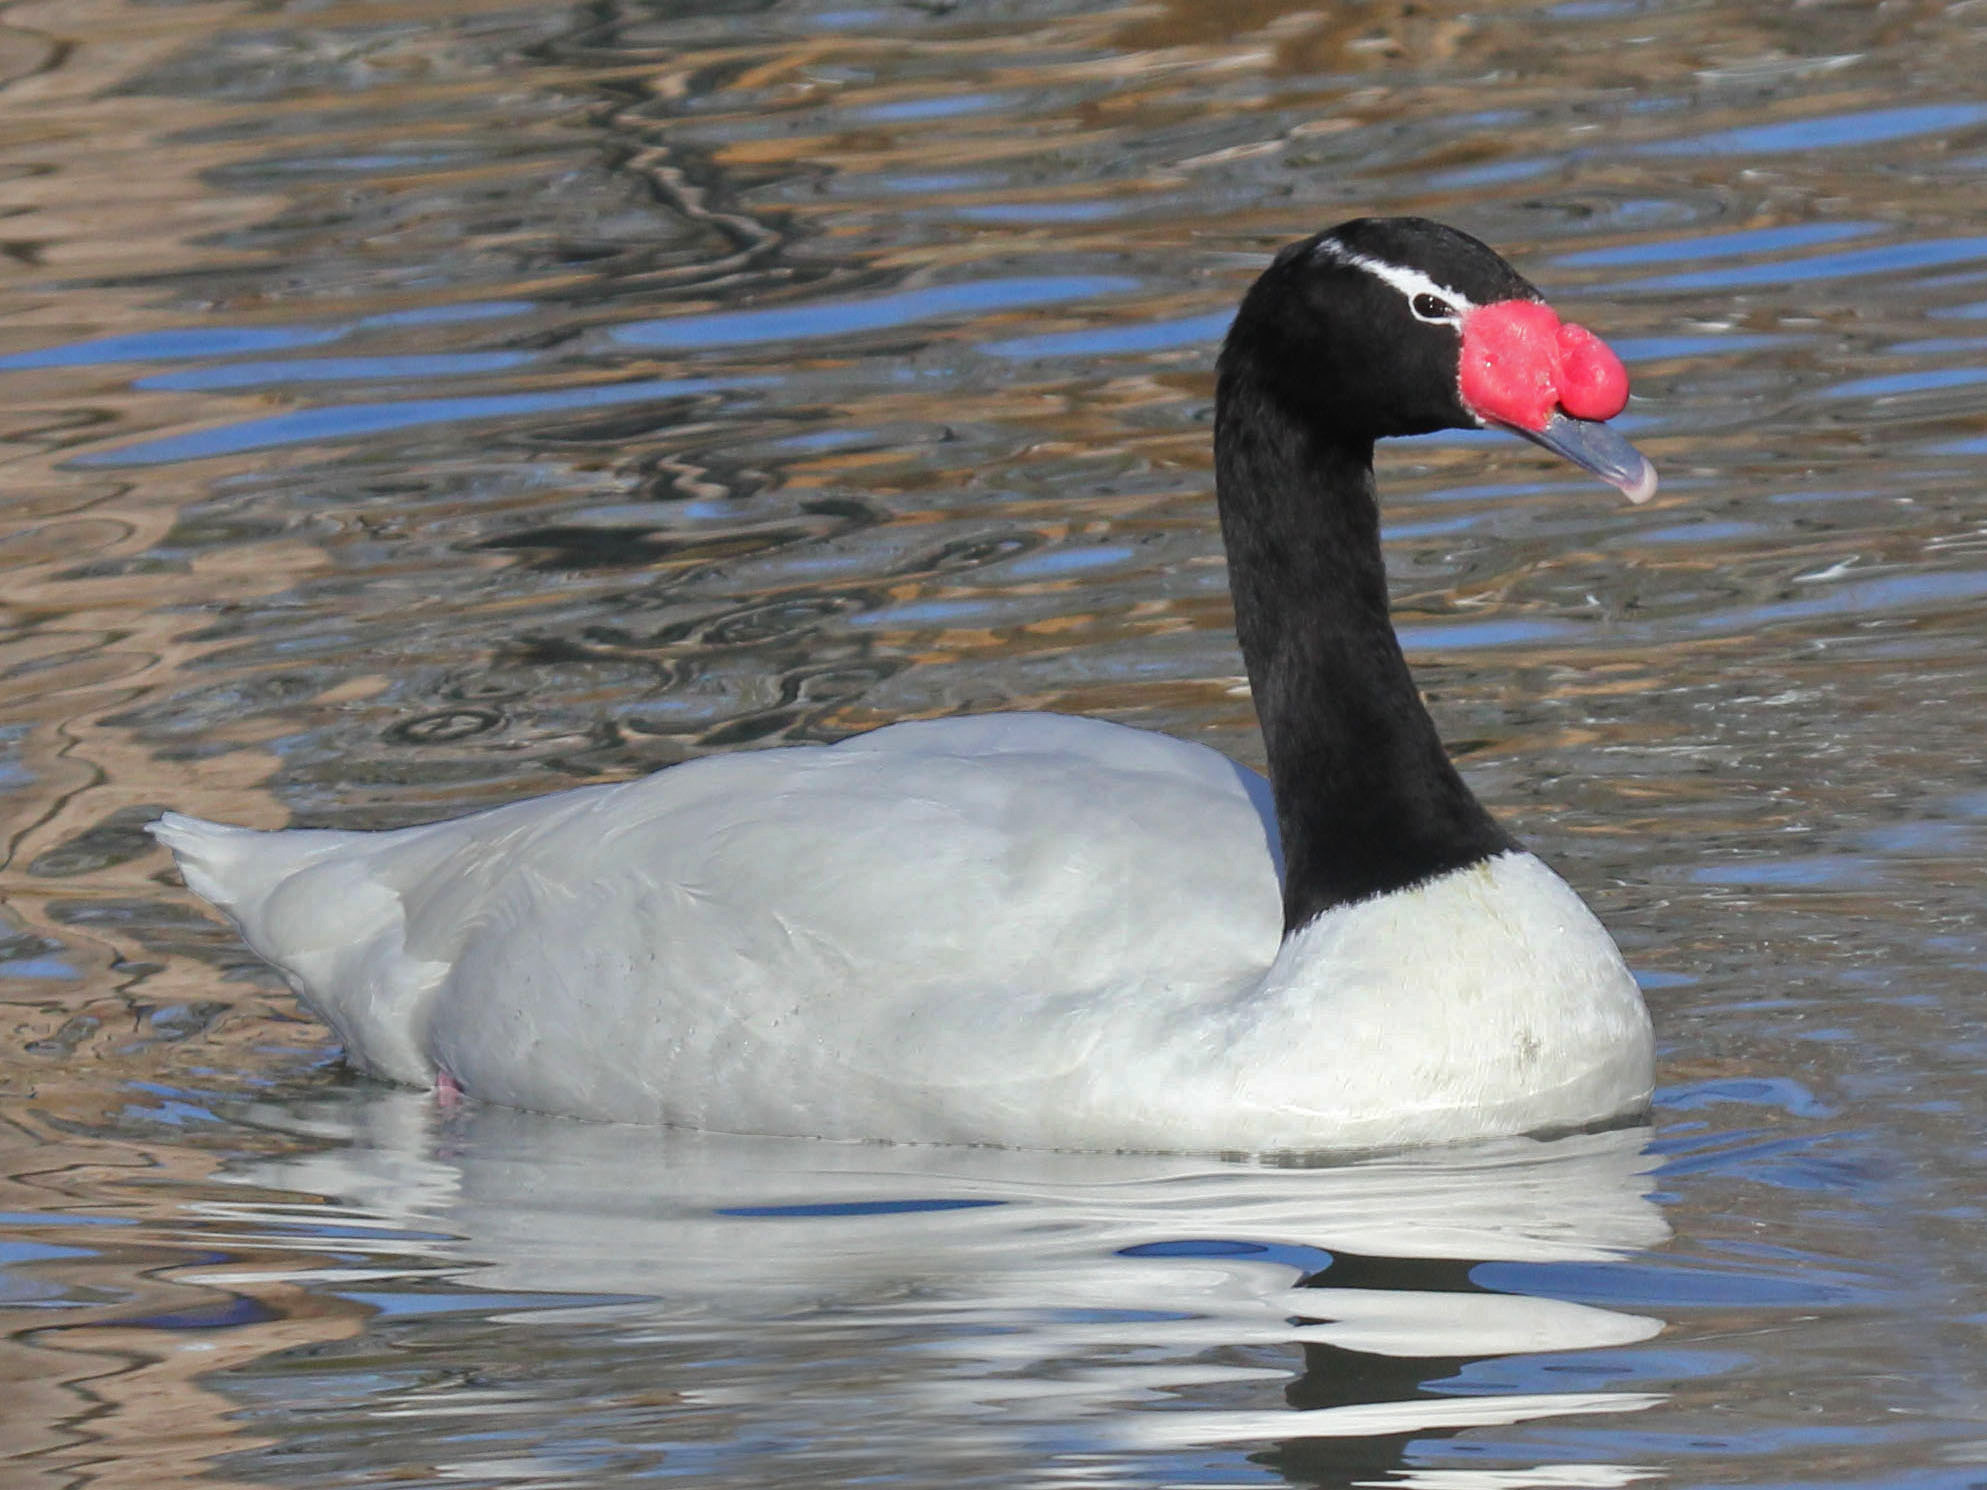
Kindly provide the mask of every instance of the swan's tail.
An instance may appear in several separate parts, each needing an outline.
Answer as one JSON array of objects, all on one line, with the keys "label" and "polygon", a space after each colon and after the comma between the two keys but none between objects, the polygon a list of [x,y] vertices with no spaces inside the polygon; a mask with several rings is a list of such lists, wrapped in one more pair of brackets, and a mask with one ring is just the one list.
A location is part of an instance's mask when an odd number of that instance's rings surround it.
[{"label": "swan's tail", "polygon": [[246,918],[252,917],[280,881],[324,858],[327,852],[353,835],[320,831],[269,832],[203,820],[170,811],[146,827],[151,835],[170,850],[189,888],[229,915],[247,934]]},{"label": "swan's tail", "polygon": [[353,1062],[393,1079],[426,1085],[433,1067],[417,1047],[423,1012],[444,968],[408,956],[395,843],[412,835],[315,830],[260,831],[169,813],[148,826],[152,836],[171,851],[188,886],[227,915],[252,949],[277,967],[308,1006],[336,1030]]}]

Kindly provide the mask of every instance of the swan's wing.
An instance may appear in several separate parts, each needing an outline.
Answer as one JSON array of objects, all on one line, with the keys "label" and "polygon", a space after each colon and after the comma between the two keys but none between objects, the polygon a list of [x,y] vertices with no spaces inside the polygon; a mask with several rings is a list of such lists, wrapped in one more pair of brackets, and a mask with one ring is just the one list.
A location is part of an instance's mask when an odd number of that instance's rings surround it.
[{"label": "swan's wing", "polygon": [[[259,950],[283,967],[363,1061],[386,1074],[417,1081],[439,1060],[474,1093],[511,1104],[593,1115],[791,1132],[796,1105],[816,1118],[807,1131],[920,1133],[915,1108],[963,1085],[1037,1090],[1079,1065],[1098,1039],[1129,1021],[1167,1021],[1181,1002],[1247,982],[1270,963],[1280,928],[1272,845],[1259,782],[1214,752],[1146,732],[1054,715],[999,715],[901,725],[823,749],[786,749],[707,758],[626,785],[561,794],[426,828],[310,845],[312,858],[254,905],[217,895]],[[367,900],[373,935],[303,933],[328,900]]]}]

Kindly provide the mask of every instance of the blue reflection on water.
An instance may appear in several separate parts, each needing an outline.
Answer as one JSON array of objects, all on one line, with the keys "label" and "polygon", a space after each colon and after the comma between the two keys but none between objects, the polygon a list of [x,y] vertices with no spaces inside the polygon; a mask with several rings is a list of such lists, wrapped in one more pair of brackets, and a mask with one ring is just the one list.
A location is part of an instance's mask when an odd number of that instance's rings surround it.
[{"label": "blue reflection on water", "polygon": [[1211,314],[1125,326],[1111,326],[1017,338],[983,344],[977,349],[988,355],[1006,358],[1041,358],[1063,356],[1091,356],[1160,351],[1204,343],[1215,344],[1225,335],[1234,315],[1232,308]]},{"label": "blue reflection on water", "polygon": [[1627,281],[1613,287],[1619,290],[1730,288],[1791,283],[1891,272],[1987,259],[1987,237],[1962,237],[1900,242],[1874,248],[1820,255],[1804,259],[1745,264]]},{"label": "blue reflection on water", "polygon": [[1580,635],[1584,628],[1572,622],[1514,617],[1445,624],[1403,625],[1396,627],[1401,646],[1408,651],[1507,646],[1526,642],[1560,640]]},{"label": "blue reflection on water", "polygon": [[1131,547],[1123,545],[1096,545],[1087,547],[1068,547],[1052,549],[1008,562],[1004,567],[1006,574],[1017,578],[1056,577],[1106,568],[1129,561],[1135,552]]},{"label": "blue reflection on water", "polygon": [[1644,144],[1635,148],[1644,154],[1749,154],[1863,146],[1963,128],[1987,119],[1987,105],[1934,104],[1848,113],[1834,113],[1794,121],[1741,128]]},{"label": "blue reflection on water", "polygon": [[33,1242],[15,1241],[0,1238],[0,1264],[13,1264],[92,1255],[87,1249]]},{"label": "blue reflection on water", "polygon": [[1014,95],[990,92],[966,92],[945,94],[869,105],[849,111],[848,117],[873,122],[912,122],[988,112],[1016,102]]},{"label": "blue reflection on water", "polygon": [[1117,1249],[1116,1255],[1129,1258],[1235,1258],[1283,1265],[1306,1277],[1329,1270],[1333,1262],[1333,1253],[1323,1248],[1301,1244],[1214,1238],[1184,1238],[1137,1244]]},{"label": "blue reflection on water", "polygon": [[75,457],[70,464],[87,467],[117,467],[168,463],[289,445],[343,438],[461,420],[590,409],[765,385],[766,379],[679,379],[648,381],[519,394],[335,406],[305,410],[201,430]]},{"label": "blue reflection on water", "polygon": [[473,321],[516,316],[536,308],[531,301],[498,301],[449,304],[364,317],[342,325],[323,327],[295,325],[271,327],[179,327],[65,344],[0,357],[0,370],[99,365],[130,361],[180,360],[295,349],[324,344],[364,330]]},{"label": "blue reflection on water", "polygon": [[619,343],[649,348],[693,349],[827,337],[888,328],[934,319],[1130,293],[1140,287],[1137,280],[1121,276],[1062,276],[1017,278],[950,284],[856,299],[788,305],[637,322],[616,328],[610,334]]},{"label": "blue reflection on water", "polygon": [[1987,381],[1987,368],[1963,368],[1920,370],[1902,374],[1864,379],[1842,384],[1826,391],[1825,397],[1875,397],[1971,385]]},{"label": "blue reflection on water", "polygon": [[[1864,581],[1820,585],[1807,598],[1755,605],[1737,610],[1700,613],[1681,623],[1697,633],[1721,632],[1739,625],[1756,626],[1835,614],[1860,614],[1973,600],[1987,594],[1987,572],[1950,571],[1925,573],[1902,573]],[[1965,442],[1987,452],[1987,440]]]},{"label": "blue reflection on water", "polygon": [[1800,339],[1789,335],[1758,333],[1752,334],[1608,338],[1608,344],[1625,363],[1666,358],[1718,354],[1786,345]]},{"label": "blue reflection on water", "polygon": [[253,328],[177,328],[88,341],[0,357],[0,370],[90,365],[141,360],[173,360],[301,348],[336,340],[348,334],[348,328],[285,327]]},{"label": "blue reflection on water", "polygon": [[1426,179],[1430,187],[1439,190],[1454,190],[1492,185],[1507,184],[1535,178],[1564,163],[1566,158],[1560,154],[1458,168],[1430,173]]},{"label": "blue reflection on water", "polygon": [[1031,202],[963,206],[952,209],[952,215],[969,221],[1022,223],[1101,220],[1123,215],[1140,205],[1124,201],[1071,201],[1067,202]]},{"label": "blue reflection on water", "polygon": [[1663,1311],[1743,1305],[1764,1308],[1839,1306],[1872,1301],[1882,1296],[1872,1279],[1810,1259],[1797,1271],[1787,1269],[1771,1272],[1723,1266],[1700,1266],[1645,1254],[1620,1261],[1534,1263],[1506,1261],[1480,1263],[1469,1271],[1470,1282],[1493,1291],[1547,1297],[1605,1307],[1627,1307]]},{"label": "blue reflection on water", "polygon": [[1728,1104],[1769,1107],[1797,1116],[1818,1118],[1832,1116],[1834,1109],[1816,1098],[1803,1084],[1790,1078],[1750,1076],[1712,1079],[1663,1088],[1657,1093],[1656,1102],[1668,1111],[1698,1110]]},{"label": "blue reflection on water", "polygon": [[138,389],[172,391],[214,391],[263,387],[281,383],[465,376],[514,368],[537,360],[533,354],[518,352],[487,352],[451,354],[297,359],[230,363],[148,376],[133,383]]},{"label": "blue reflection on water", "polygon": [[1598,266],[1672,262],[1775,251],[1835,241],[1881,231],[1884,225],[1875,221],[1801,224],[1633,244],[1561,255],[1553,262],[1565,266]]},{"label": "blue reflection on water", "polygon": [[44,956],[34,958],[10,960],[0,963],[0,978],[68,981],[80,979],[82,974],[73,964],[59,957]]},{"label": "blue reflection on water", "polygon": [[1883,880],[1883,864],[1865,856],[1837,855],[1819,855],[1793,859],[1755,859],[1698,867],[1688,877],[1695,883],[1809,888],[1858,885],[1867,887]]},{"label": "blue reflection on water", "polygon": [[1512,1395],[1566,1390],[1578,1381],[1619,1386],[1634,1382],[1654,1384],[1729,1375],[1746,1362],[1737,1354],[1700,1350],[1639,1349],[1630,1347],[1604,1351],[1554,1352],[1490,1357],[1465,1363],[1454,1375],[1428,1384],[1428,1389],[1447,1395]]}]

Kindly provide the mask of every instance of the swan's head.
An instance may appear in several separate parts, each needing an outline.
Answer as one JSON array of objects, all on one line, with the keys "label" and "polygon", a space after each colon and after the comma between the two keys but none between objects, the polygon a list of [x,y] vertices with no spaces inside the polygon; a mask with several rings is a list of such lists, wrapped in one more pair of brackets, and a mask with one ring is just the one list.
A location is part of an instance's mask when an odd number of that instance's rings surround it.
[{"label": "swan's head", "polygon": [[1648,461],[1606,423],[1626,406],[1629,379],[1618,358],[1597,335],[1558,318],[1534,287],[1489,247],[1467,234],[1422,218],[1367,218],[1346,223],[1284,249],[1247,294],[1223,350],[1224,372],[1246,361],[1260,381],[1307,416],[1350,438],[1373,439],[1453,428],[1504,427],[1580,465],[1640,503],[1655,493],[1656,474]]}]

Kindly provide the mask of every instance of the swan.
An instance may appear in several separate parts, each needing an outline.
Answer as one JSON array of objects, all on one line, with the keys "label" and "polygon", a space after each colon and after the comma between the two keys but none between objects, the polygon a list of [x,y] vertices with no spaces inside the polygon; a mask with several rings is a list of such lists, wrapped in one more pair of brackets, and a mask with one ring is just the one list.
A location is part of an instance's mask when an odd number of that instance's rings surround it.
[{"label": "swan", "polygon": [[1267,750],[1268,782],[1210,749],[1134,728],[1078,717],[1019,712],[901,722],[838,742],[699,758],[626,783],[586,786],[420,827],[385,832],[256,831],[168,813],[153,826],[191,889],[218,907],[336,1035],[350,1064],[385,1080],[542,1112],[744,1134],[1071,1149],[1278,1154],[1387,1148],[1600,1124],[1641,1111],[1652,1092],[1652,1028],[1637,986],[1604,928],[1570,888],[1490,817],[1448,760],[1391,629],[1372,462],[1375,440],[1448,428],[1503,427],[1574,461],[1639,503],[1654,492],[1654,469],[1606,423],[1626,404],[1627,374],[1600,338],[1555,316],[1534,287],[1480,240],[1426,219],[1366,217],[1285,247],[1248,290],[1220,352],[1214,437],[1217,496],[1239,640]]}]

